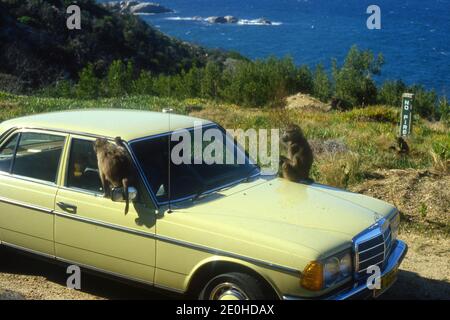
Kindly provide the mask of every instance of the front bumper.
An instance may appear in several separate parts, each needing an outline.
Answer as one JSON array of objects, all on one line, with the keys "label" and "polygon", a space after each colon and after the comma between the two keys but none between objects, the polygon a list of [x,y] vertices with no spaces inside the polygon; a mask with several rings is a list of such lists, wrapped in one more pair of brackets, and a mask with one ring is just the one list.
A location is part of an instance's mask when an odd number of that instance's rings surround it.
[{"label": "front bumper", "polygon": [[[367,285],[364,281],[363,283],[355,283],[352,287],[336,293],[330,296],[325,297],[322,299],[331,300],[359,299],[364,299],[373,296],[373,290],[368,289]],[[381,276],[382,277],[390,272],[399,266],[404,258],[407,252],[408,248],[407,244],[403,241],[397,240],[395,246],[392,251],[390,256],[389,256],[387,264],[384,270],[382,271]],[[283,299],[286,300],[298,300],[303,298],[288,296],[284,296]],[[385,289],[388,290],[389,288]]]}]

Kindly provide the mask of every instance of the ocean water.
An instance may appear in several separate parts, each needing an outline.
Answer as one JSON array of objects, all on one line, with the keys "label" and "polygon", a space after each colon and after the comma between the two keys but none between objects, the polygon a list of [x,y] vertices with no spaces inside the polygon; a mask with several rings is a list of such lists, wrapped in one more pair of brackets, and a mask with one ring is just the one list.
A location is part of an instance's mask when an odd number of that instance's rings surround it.
[{"label": "ocean water", "polygon": [[[307,64],[311,66],[322,63],[329,69],[333,57],[342,62],[350,47],[354,44],[361,48],[383,53],[385,61],[381,76],[376,80],[395,79],[403,79],[407,84],[420,83],[429,88],[435,88],[438,93],[450,96],[450,0],[405,0],[399,1],[385,0],[234,0],[161,0],[157,2],[176,11],[174,13],[157,15],[146,15],[141,18],[165,33],[178,38],[208,47],[235,50],[251,58],[262,58],[272,55],[282,57],[290,54],[298,64]],[[381,9],[381,30],[369,30],[365,24],[369,16],[366,12],[368,5],[377,4]],[[242,19],[238,25],[213,25],[201,20],[210,16],[224,16],[232,15]],[[262,17],[275,23],[272,25],[260,25],[254,20]]]}]

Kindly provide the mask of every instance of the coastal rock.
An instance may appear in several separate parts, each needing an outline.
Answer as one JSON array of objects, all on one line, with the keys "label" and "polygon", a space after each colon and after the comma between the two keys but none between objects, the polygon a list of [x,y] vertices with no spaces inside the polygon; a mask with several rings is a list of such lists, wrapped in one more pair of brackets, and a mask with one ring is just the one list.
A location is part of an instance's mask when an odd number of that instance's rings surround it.
[{"label": "coastal rock", "polygon": [[272,25],[272,22],[269,20],[265,18],[260,18],[255,21],[259,24],[269,25]]},{"label": "coastal rock", "polygon": [[172,12],[173,11],[159,4],[153,3],[139,3],[139,4],[131,6],[129,9],[130,13],[136,14],[143,13],[147,13],[152,14],[150,13],[156,14]]},{"label": "coastal rock", "polygon": [[227,23],[236,23],[240,20],[239,19],[233,16],[228,15],[224,17]]},{"label": "coastal rock", "polygon": [[107,8],[113,11],[122,13],[141,14],[157,14],[173,12],[174,11],[161,5],[157,3],[150,2],[130,1],[112,1],[102,4],[102,5]]},{"label": "coastal rock", "polygon": [[228,15],[226,16],[212,16],[205,19],[206,22],[213,24],[232,24],[253,25],[272,25],[273,23],[269,20],[265,18],[260,18],[253,20],[242,19],[242,20],[234,16]]},{"label": "coastal rock", "polygon": [[223,24],[227,23],[227,21],[225,17],[221,16],[211,16],[206,19],[207,22],[213,24]]}]

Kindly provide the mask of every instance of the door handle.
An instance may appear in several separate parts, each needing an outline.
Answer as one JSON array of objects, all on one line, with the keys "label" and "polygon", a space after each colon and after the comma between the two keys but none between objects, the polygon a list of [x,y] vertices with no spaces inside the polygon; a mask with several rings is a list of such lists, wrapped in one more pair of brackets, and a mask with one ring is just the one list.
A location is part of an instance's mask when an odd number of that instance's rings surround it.
[{"label": "door handle", "polygon": [[77,212],[77,206],[76,206],[62,202],[58,202],[57,205],[59,207],[63,210],[67,212],[72,214],[76,214]]}]

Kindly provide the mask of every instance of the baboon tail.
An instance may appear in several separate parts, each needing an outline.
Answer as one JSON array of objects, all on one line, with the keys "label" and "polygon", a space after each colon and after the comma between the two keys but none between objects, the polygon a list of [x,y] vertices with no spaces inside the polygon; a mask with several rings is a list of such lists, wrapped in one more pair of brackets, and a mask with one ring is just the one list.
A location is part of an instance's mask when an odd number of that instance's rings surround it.
[{"label": "baboon tail", "polygon": [[128,180],[129,179],[125,178],[123,179],[122,180],[123,189],[124,193],[124,197],[126,202],[125,210],[125,214],[126,216],[129,210],[129,199],[128,184]]}]

